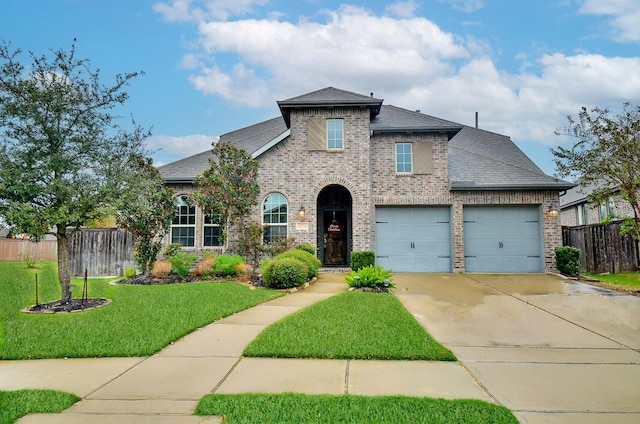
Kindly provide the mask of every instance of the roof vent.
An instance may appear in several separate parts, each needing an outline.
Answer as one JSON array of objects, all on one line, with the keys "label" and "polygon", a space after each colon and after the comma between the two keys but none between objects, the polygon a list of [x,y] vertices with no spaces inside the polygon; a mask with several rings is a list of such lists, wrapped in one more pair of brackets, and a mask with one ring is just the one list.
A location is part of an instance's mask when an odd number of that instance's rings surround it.
[{"label": "roof vent", "polygon": [[475,128],[478,129],[479,117],[479,116],[478,112],[475,112]]},{"label": "roof vent", "polygon": [[370,92],[370,97],[373,98],[374,94],[373,92]]}]

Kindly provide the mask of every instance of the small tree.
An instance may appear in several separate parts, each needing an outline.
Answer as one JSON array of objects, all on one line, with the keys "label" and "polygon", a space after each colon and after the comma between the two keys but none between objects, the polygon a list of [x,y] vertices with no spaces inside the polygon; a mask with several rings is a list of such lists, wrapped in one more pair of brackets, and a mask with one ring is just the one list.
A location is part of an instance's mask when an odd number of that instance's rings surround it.
[{"label": "small tree", "polygon": [[162,239],[169,229],[175,214],[173,190],[166,186],[159,172],[152,164],[151,159],[135,155],[130,158],[125,175],[125,183],[123,191],[116,204],[116,215],[118,223],[126,228],[131,232],[135,242],[134,258],[142,274],[148,275],[157,259],[162,247]]},{"label": "small tree", "polygon": [[229,229],[235,221],[251,213],[251,208],[257,205],[257,197],[259,193],[259,187],[257,180],[259,164],[249,153],[242,149],[237,148],[229,142],[219,142],[214,145],[212,151],[214,158],[209,160],[210,168],[194,179],[196,191],[191,198],[202,208],[204,213],[210,216],[219,216],[222,227],[223,247],[227,247]]},{"label": "small tree", "polygon": [[120,129],[110,110],[124,103],[129,98],[124,89],[138,73],[117,74],[113,85],[105,86],[101,84],[99,70],[92,71],[88,59],[76,59],[75,39],[70,51],[56,50],[51,58],[30,53],[31,64],[25,66],[21,61],[22,50],[11,51],[9,43],[0,44],[0,189],[0,213],[9,224],[35,238],[40,238],[51,232],[57,237],[58,275],[61,288],[61,302],[66,303],[71,299],[69,261],[68,228],[78,228],[102,216],[109,211],[121,188],[122,171],[128,157],[144,154],[143,141],[147,134],[134,124],[134,130],[130,132]]},{"label": "small tree", "polygon": [[638,238],[640,234],[638,219],[640,211],[640,107],[625,103],[620,114],[612,116],[608,109],[594,108],[589,112],[584,106],[581,110],[577,121],[568,116],[569,124],[555,133],[562,135],[567,135],[577,138],[577,142],[569,149],[561,147],[551,150],[554,156],[558,177],[571,177],[575,180],[580,179],[582,184],[597,187],[589,197],[590,201],[601,203],[617,192],[631,205],[634,217],[625,219],[622,232],[629,233]]}]

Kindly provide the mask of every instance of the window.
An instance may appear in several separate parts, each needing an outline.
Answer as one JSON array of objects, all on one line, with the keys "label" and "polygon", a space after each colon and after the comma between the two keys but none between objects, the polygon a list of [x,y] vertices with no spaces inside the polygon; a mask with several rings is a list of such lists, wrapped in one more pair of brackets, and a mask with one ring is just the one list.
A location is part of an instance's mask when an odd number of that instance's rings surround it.
[{"label": "window", "polygon": [[588,216],[588,208],[587,204],[579,204],[576,209],[577,211],[577,225],[586,225],[589,223]]},{"label": "window", "polygon": [[287,238],[288,206],[285,197],[279,193],[273,193],[268,195],[263,204],[263,223],[265,227],[264,240],[267,243],[279,238]]},{"label": "window", "polygon": [[185,196],[179,196],[176,201],[176,215],[172,222],[171,237],[171,242],[180,244],[185,247],[194,247],[195,235],[195,206],[188,204],[188,198]]},{"label": "window", "polygon": [[412,173],[412,143],[396,143],[396,173],[403,174]]},{"label": "window", "polygon": [[343,121],[340,119],[327,119],[327,145],[328,149],[343,149]]},{"label": "window", "polygon": [[600,217],[601,221],[605,221],[606,220],[611,216],[615,216],[615,202],[612,200],[614,199],[610,199],[606,202],[602,202],[600,205]]},{"label": "window", "polygon": [[203,246],[210,247],[221,246],[222,233],[220,225],[220,219],[219,215],[216,219],[212,219],[209,215],[204,215],[203,238]]}]

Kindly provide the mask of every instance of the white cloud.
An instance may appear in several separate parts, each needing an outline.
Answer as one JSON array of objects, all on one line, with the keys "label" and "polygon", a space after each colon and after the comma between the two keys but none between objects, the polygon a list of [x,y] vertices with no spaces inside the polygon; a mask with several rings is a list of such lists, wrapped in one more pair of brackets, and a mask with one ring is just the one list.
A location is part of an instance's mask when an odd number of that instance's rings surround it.
[{"label": "white cloud", "polygon": [[420,7],[419,3],[414,0],[408,0],[406,1],[398,1],[392,4],[387,6],[385,9],[388,14],[393,15],[404,18],[414,17],[416,10]]},{"label": "white cloud", "polygon": [[599,16],[610,16],[609,24],[612,28],[614,38],[619,41],[624,42],[635,42],[640,41],[640,7],[640,3],[636,0],[584,0],[579,9],[580,13]]},{"label": "white cloud", "polygon": [[212,148],[212,143],[218,141],[219,136],[203,135],[171,136],[165,135],[153,135],[147,139],[148,146],[154,153],[154,158],[173,157],[185,157],[205,151]]},{"label": "white cloud", "polygon": [[157,2],[153,7],[154,11],[161,14],[165,20],[182,22],[187,21],[201,21],[207,19],[216,19],[225,20],[232,16],[241,16],[250,13],[254,11],[254,6],[260,6],[268,3],[268,0],[212,0],[204,1],[203,7],[193,6],[193,0],[173,0],[168,3]]},{"label": "white cloud", "polygon": [[471,13],[476,11],[484,7],[484,0],[440,0],[438,1],[451,4],[452,8],[466,13]]}]

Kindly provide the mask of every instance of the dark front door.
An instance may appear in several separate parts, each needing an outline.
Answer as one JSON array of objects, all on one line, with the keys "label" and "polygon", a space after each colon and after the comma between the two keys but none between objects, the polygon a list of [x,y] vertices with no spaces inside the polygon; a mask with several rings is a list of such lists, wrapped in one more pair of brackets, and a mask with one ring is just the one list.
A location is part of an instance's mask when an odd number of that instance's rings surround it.
[{"label": "dark front door", "polygon": [[324,266],[348,266],[350,257],[351,247],[351,209],[352,199],[348,190],[342,186],[332,185],[324,188],[320,193],[318,197],[318,235],[319,256]]}]

